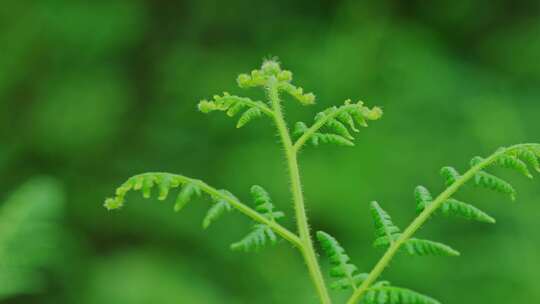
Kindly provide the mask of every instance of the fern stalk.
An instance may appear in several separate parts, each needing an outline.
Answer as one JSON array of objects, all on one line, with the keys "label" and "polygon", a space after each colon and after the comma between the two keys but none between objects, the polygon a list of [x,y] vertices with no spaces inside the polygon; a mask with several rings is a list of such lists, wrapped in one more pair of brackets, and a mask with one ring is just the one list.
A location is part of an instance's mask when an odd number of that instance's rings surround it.
[{"label": "fern stalk", "polygon": [[376,281],[402,246],[417,232],[434,213],[440,207],[467,182],[474,178],[476,174],[496,161],[501,155],[530,146],[537,146],[534,144],[518,144],[505,149],[501,149],[479,162],[471,168],[463,175],[455,181],[452,185],[447,188],[431,203],[417,216],[394,243],[390,245],[386,252],[377,263],[368,276],[362,283],[358,289],[356,289],[346,304],[357,304]]},{"label": "fern stalk", "polygon": [[320,299],[323,304],[330,304],[331,300],[317,259],[310,232],[302,190],[301,180],[297,158],[297,150],[293,144],[288,128],[283,115],[276,81],[270,81],[268,88],[268,96],[272,105],[274,121],[278,130],[284,149],[289,171],[291,183],[291,192],[292,192],[299,237],[302,246],[298,247],[301,251]]}]

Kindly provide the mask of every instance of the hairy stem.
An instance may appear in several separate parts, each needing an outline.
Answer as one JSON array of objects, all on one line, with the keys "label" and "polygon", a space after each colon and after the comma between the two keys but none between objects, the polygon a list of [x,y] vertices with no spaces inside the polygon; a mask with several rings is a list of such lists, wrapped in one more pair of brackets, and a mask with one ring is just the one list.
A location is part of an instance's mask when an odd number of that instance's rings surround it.
[{"label": "hairy stem", "polygon": [[359,106],[356,104],[351,104],[349,105],[342,106],[335,111],[325,116],[321,119],[315,122],[294,144],[294,149],[297,153],[299,151],[309,138],[325,125],[327,122],[336,117],[342,113]]},{"label": "hairy stem", "polygon": [[356,304],[368,290],[372,284],[376,281],[404,243],[408,240],[418,231],[437,209],[441,206],[466,183],[470,180],[480,171],[491,164],[500,156],[505,153],[513,150],[522,148],[531,144],[520,144],[504,149],[499,150],[481,162],[471,168],[455,182],[451,186],[447,188],[414,219],[401,235],[387,250],[369,274],[365,281],[361,285],[353,294],[346,304]]},{"label": "hairy stem", "polygon": [[275,82],[270,82],[268,89],[268,94],[274,113],[274,120],[285,151],[291,182],[291,190],[293,197],[296,218],[300,240],[302,244],[300,248],[313,282],[317,290],[321,303],[326,304],[330,304],[331,300],[325,284],[323,276],[317,259],[310,232],[305,207],[297,158],[297,152],[293,145],[288,128],[283,116],[277,85]]}]

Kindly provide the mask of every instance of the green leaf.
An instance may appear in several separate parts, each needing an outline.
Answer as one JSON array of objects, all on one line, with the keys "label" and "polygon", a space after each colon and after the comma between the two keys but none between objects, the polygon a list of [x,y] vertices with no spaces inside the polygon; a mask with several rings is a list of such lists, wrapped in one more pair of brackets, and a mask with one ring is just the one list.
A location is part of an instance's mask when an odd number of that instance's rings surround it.
[{"label": "green leaf", "polygon": [[257,251],[261,249],[265,245],[269,242],[274,245],[277,241],[277,238],[274,232],[271,228],[266,225],[262,224],[255,224],[252,229],[250,233],[241,240],[231,245],[231,249],[237,251],[241,250],[246,252],[251,251]]},{"label": "green leaf", "polygon": [[[330,143],[345,146],[354,146],[353,142],[354,138],[351,133],[360,131],[356,127],[356,123],[361,126],[366,127],[367,125],[366,120],[378,120],[382,115],[382,110],[377,107],[370,109],[364,106],[362,101],[352,104],[350,100],[346,100],[344,105],[339,107],[333,106],[317,114],[314,119],[313,129],[309,139],[312,145],[316,146],[320,143]],[[309,129],[304,122],[300,122],[295,125],[294,135],[298,137],[305,134]]]},{"label": "green leaf", "polygon": [[388,213],[383,209],[380,206],[377,202],[373,201],[370,206],[371,213],[374,220],[375,228],[375,232],[377,239],[374,245],[377,247],[383,244],[389,244],[393,242],[396,236],[401,230],[392,222],[392,219]]},{"label": "green leaf", "polygon": [[152,195],[152,189],[157,185],[159,189],[158,200],[166,200],[171,189],[179,187],[181,185],[181,181],[174,175],[166,173],[147,173],[134,176],[128,179],[126,182],[116,189],[115,196],[112,198],[107,198],[104,205],[107,209],[111,210],[121,208],[124,203],[126,194],[131,190],[138,191],[142,191],[143,197],[149,199]]},{"label": "green leaf", "polygon": [[490,216],[486,213],[479,209],[471,205],[451,198],[449,199],[439,208],[438,213],[442,214],[446,216],[455,216],[486,223],[496,223],[495,219]]},{"label": "green leaf", "polygon": [[403,248],[410,254],[413,255],[423,256],[427,255],[446,256],[459,256],[460,254],[459,252],[444,244],[427,240],[422,240],[413,238],[406,241]]},{"label": "green leaf", "polygon": [[362,301],[363,304],[441,304],[437,300],[408,289],[396,287],[388,286],[383,286],[379,287],[375,287],[368,289]]},{"label": "green leaf", "polygon": [[[213,197],[214,203],[208,211],[203,221],[202,227],[206,229],[214,222],[222,216],[225,212],[229,212],[232,210],[232,206],[228,202],[228,201],[223,198]],[[221,193],[232,198],[235,198],[231,193],[225,190],[220,190]]]},{"label": "green leaf", "polygon": [[496,191],[510,196],[511,200],[515,200],[516,196],[516,192],[512,185],[505,181],[497,177],[483,171],[479,171],[481,172],[476,173],[474,180],[475,185],[478,186],[484,187],[488,189]]},{"label": "green leaf", "polygon": [[514,152],[514,155],[519,158],[524,160],[526,162],[538,172],[540,172],[540,163],[538,159],[539,156],[540,158],[540,155],[537,155],[533,149],[529,147],[524,147],[520,149],[519,149]]},{"label": "green leaf", "polygon": [[201,189],[196,184],[192,182],[185,183],[182,187],[181,191],[179,193],[174,206],[174,212],[178,212],[183,209],[188,202],[192,199],[192,197],[196,195],[199,196],[201,195]]},{"label": "green leaf", "polygon": [[351,141],[342,136],[334,134],[328,133],[314,133],[311,138],[311,142],[314,146],[318,146],[320,142],[321,143],[328,144],[328,143],[343,146],[354,146],[354,143]]},{"label": "green leaf", "polygon": [[517,171],[525,176],[529,178],[533,178],[532,174],[529,172],[527,164],[515,156],[504,154],[503,154],[496,159],[495,164],[502,167],[516,170]]},{"label": "green leaf", "polygon": [[447,187],[448,187],[455,183],[461,176],[457,170],[455,168],[447,166],[448,167],[443,167],[440,172],[441,176],[445,179],[445,183]]},{"label": "green leaf", "polygon": [[431,194],[427,188],[423,186],[417,186],[414,191],[414,194],[416,202],[416,207],[417,213],[419,213],[423,211],[433,200],[433,198]]},{"label": "green leaf", "polygon": [[206,113],[217,111],[225,112],[229,117],[233,117],[242,111],[247,108],[240,118],[237,123],[237,128],[242,127],[253,119],[262,116],[263,113],[271,117],[272,112],[268,106],[264,102],[251,100],[250,98],[237,96],[224,92],[222,96],[218,95],[214,95],[212,101],[205,100],[199,101],[198,107],[201,112]]},{"label": "green leaf", "polygon": [[270,196],[266,190],[260,186],[254,185],[251,189],[251,193],[256,206],[255,210],[261,213],[270,220],[274,221],[283,217],[284,217],[284,213],[280,211],[275,211],[275,207],[272,202]]},{"label": "green leaf", "polygon": [[[332,266],[330,273],[331,276],[339,279],[347,280],[349,286],[356,289],[356,283],[358,279],[355,275],[358,270],[356,266],[350,263],[350,259],[337,240],[330,235],[322,231],[318,231],[316,235],[322,248],[329,260]],[[343,289],[344,281],[340,280],[335,286]]]}]

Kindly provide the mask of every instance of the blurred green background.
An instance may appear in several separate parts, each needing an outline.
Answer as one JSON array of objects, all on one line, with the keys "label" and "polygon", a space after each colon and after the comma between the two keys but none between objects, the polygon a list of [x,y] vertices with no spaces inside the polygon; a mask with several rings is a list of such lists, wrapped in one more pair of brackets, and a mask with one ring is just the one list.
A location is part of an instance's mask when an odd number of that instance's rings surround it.
[{"label": "blurred green background", "polygon": [[[310,120],[316,111],[350,98],[384,107],[385,117],[362,131],[355,148],[322,147],[305,149],[300,158],[312,227],[333,233],[342,243],[361,270],[369,271],[382,252],[371,248],[373,230],[367,204],[375,199],[383,204],[403,228],[414,215],[413,187],[422,183],[437,192],[443,186],[437,170],[447,164],[464,170],[471,156],[488,154],[501,145],[539,141],[540,91],[540,2],[535,0],[365,1],[143,1],[3,0],[0,9],[0,303],[113,303],[117,304],[190,303],[317,303],[315,293],[299,255],[284,242],[255,254],[233,253],[227,247],[247,232],[251,222],[237,214],[227,216],[203,232],[200,223],[208,204],[200,200],[179,214],[172,213],[172,206],[131,196],[123,212],[108,213],[101,204],[128,176],[145,171],[170,171],[204,179],[217,187],[225,187],[246,201],[251,184],[261,184],[271,192],[277,205],[288,214],[287,226],[294,227],[284,160],[274,132],[267,120],[257,121],[238,131],[223,115],[204,116],[196,111],[197,101],[223,91],[258,97],[261,93],[236,90],[235,75],[259,67],[262,57],[275,54],[295,75],[295,83],[318,95],[318,105],[306,109],[289,99],[286,104],[289,121]],[[461,259],[397,257],[383,277],[400,286],[409,287],[449,303],[540,303],[540,253],[539,212],[540,188],[537,181],[531,183],[513,173],[504,173],[519,189],[518,205],[488,191],[465,189],[459,197],[488,211],[499,220],[494,226],[456,220],[438,219],[419,232],[422,236],[446,242],[463,252]],[[344,299],[348,293],[334,292],[335,300]]]}]

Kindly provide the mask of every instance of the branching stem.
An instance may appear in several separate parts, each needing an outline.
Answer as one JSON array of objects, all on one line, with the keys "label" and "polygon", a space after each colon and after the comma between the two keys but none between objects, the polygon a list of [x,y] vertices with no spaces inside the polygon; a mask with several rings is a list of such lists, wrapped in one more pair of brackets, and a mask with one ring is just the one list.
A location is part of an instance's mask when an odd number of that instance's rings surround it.
[{"label": "branching stem", "polygon": [[201,181],[196,181],[197,185],[201,188],[201,190],[209,194],[214,197],[217,197],[223,199],[229,203],[233,207],[239,211],[252,219],[257,222],[264,224],[268,226],[274,231],[297,248],[301,249],[303,244],[298,236],[273,220],[270,220],[253,209],[235,199],[223,193]]},{"label": "branching stem", "polygon": [[354,304],[358,303],[368,290],[372,284],[376,281],[404,243],[411,238],[426,221],[430,218],[433,213],[465,184],[475,176],[475,174],[493,163],[497,158],[503,154],[516,149],[520,149],[533,144],[520,144],[505,149],[501,149],[471,168],[448,188],[447,188],[414,219],[401,235],[387,250],[372,270],[367,278],[348,300],[347,304]]},{"label": "branching stem", "polygon": [[268,90],[268,94],[274,113],[274,120],[285,151],[291,182],[291,192],[292,192],[296,218],[298,228],[298,232],[302,246],[299,247],[302,254],[307,265],[310,275],[315,286],[322,304],[330,304],[331,300],[327,289],[324,280],[315,252],[311,236],[306,213],[297,158],[297,151],[293,145],[288,128],[283,115],[276,81],[269,81]]}]

